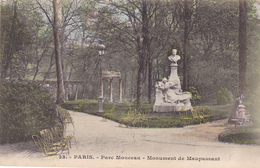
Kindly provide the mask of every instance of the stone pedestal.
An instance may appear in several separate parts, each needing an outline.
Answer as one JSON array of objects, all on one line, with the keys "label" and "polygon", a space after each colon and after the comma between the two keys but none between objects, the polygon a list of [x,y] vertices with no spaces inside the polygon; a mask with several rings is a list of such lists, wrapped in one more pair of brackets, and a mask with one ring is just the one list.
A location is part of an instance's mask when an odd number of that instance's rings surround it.
[{"label": "stone pedestal", "polygon": [[176,106],[176,105],[174,102],[173,104],[169,103],[161,103],[159,104],[154,104],[153,108],[153,112],[173,112],[177,111]]},{"label": "stone pedestal", "polygon": [[158,103],[160,104],[156,103],[158,104],[154,104],[153,108],[153,112],[176,112],[180,110],[190,110],[191,108],[191,104],[189,103],[186,104],[182,103],[177,103],[179,104],[173,103]]},{"label": "stone pedestal", "polygon": [[171,73],[169,77],[168,82],[169,82],[176,86],[177,89],[181,89],[180,80],[177,73],[177,67],[178,67],[177,63],[173,63],[169,66],[171,66]]},{"label": "stone pedestal", "polygon": [[99,114],[103,114],[104,113],[103,104],[103,97],[99,97],[98,100],[98,109],[97,113]]}]

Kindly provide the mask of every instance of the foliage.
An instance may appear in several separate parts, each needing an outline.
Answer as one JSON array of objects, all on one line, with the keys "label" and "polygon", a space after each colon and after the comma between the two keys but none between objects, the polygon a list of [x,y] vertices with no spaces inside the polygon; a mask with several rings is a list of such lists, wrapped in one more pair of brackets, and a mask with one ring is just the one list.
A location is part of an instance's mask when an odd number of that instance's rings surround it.
[{"label": "foliage", "polygon": [[195,104],[198,104],[200,102],[201,98],[201,97],[198,91],[195,87],[191,86],[189,87],[188,88],[188,93],[189,91],[192,95],[192,97],[191,102]]},{"label": "foliage", "polygon": [[[142,104],[150,98],[145,99],[149,94],[153,95],[154,91],[148,86],[170,74],[170,63],[167,58],[171,53],[171,49],[176,48],[181,59],[178,63],[178,76],[184,79],[184,41],[185,17],[183,0],[159,1],[129,1],[94,1],[64,0],[62,4],[63,24],[64,36],[62,49],[64,74],[65,80],[85,80],[85,86],[81,96],[86,99],[95,99],[98,93],[99,71],[100,66],[104,70],[120,70],[122,78],[124,98],[132,101],[136,98],[138,68],[145,67],[143,77],[145,82],[141,89]],[[195,86],[199,92],[201,104],[215,101],[215,93],[220,88],[227,87],[233,94],[237,93],[238,81],[238,28],[239,18],[238,1],[228,0],[209,1],[205,0],[193,0],[190,9],[190,23],[188,29],[189,33],[188,72],[190,86]],[[55,78],[54,56],[53,51],[52,14],[52,1],[38,0],[18,0],[17,7],[18,16],[15,25],[18,31],[13,31],[15,49],[20,49],[9,57],[2,57],[2,61],[11,58],[12,67],[7,70],[7,77],[12,72],[14,78],[26,78],[37,80]],[[247,31],[248,47],[248,62],[247,66],[248,88],[248,95],[254,93],[259,81],[258,77],[260,73],[259,68],[259,21],[253,1],[248,1],[248,27]],[[2,48],[8,46],[8,34],[11,29],[11,22],[14,15],[14,1],[8,1],[2,4],[2,13],[1,17],[2,23]],[[101,42],[106,46],[106,52],[100,65],[97,44]],[[143,60],[144,66],[139,66],[141,56]],[[147,6],[147,20],[145,14],[144,5]],[[107,89],[105,82],[103,90]],[[152,71],[152,77],[148,74]],[[116,89],[117,82],[114,81]],[[146,57],[142,56],[147,53]]]},{"label": "foliage", "polygon": [[259,146],[260,142],[259,140],[260,138],[260,132],[259,128],[256,128],[251,127],[247,128],[241,128],[236,130],[228,131],[223,133],[218,136],[218,139],[223,142],[235,143],[242,144],[258,144]]},{"label": "foliage", "polygon": [[215,97],[217,101],[218,106],[219,105],[223,105],[232,103],[233,99],[233,95],[229,90],[225,88],[221,88],[221,89],[217,91]]},{"label": "foliage", "polygon": [[55,117],[55,107],[50,97],[45,90],[44,90],[39,86],[35,84],[8,83],[3,83],[0,88],[0,143],[12,143],[30,140],[32,135],[39,132],[41,129],[49,128],[54,125]]},{"label": "foliage", "polygon": [[[16,78],[21,77],[21,73],[24,69],[26,65],[29,61],[29,59],[28,59],[22,55],[19,55],[18,52],[22,50],[25,46],[29,45],[31,41],[31,37],[29,36],[29,32],[26,26],[23,22],[20,11],[17,8],[17,2],[13,2],[15,3],[13,5],[9,4],[5,6],[0,6],[1,8],[1,23],[5,23],[1,25],[1,48],[2,56],[0,61],[2,65],[0,66],[2,67],[1,72],[1,78],[4,80],[8,75],[10,79],[11,78],[15,77]],[[8,73],[9,70],[9,75]]]},{"label": "foliage", "polygon": [[[185,125],[182,122],[180,117],[178,113],[171,113],[167,114],[153,113],[152,110],[152,104],[141,104],[139,108],[136,108],[136,104],[126,103],[116,103],[104,102],[104,112],[103,117],[126,125],[127,126],[141,127],[158,128],[183,127],[181,126]],[[230,105],[220,106],[198,106],[194,108],[201,115],[206,119],[201,122],[207,122],[215,120],[224,119],[228,117],[228,114],[231,107]],[[66,101],[62,106],[63,108],[71,110],[78,111],[90,114],[97,115],[97,100],[79,100],[77,101]],[[189,111],[186,116],[193,121],[189,124],[197,124],[193,118],[192,120],[192,115]]]},{"label": "foliage", "polygon": [[149,112],[148,114],[146,113],[140,112],[142,111],[138,111],[135,109],[130,109],[120,120],[120,124],[125,124],[128,128],[128,126],[139,127],[137,126],[142,127],[149,127],[148,122]]},{"label": "foliage", "polygon": [[[103,117],[110,119],[125,125],[139,127],[159,128],[178,127],[182,126],[181,122],[178,116],[176,117],[170,116],[172,117],[164,116],[153,116],[152,111],[152,104],[141,104],[137,109],[136,104],[126,103],[116,103],[104,102],[104,113]],[[63,108],[76,111],[76,110],[90,114],[97,115],[97,101],[95,100],[80,100],[76,101],[66,101],[62,106]],[[148,120],[148,125],[147,123]]]},{"label": "foliage", "polygon": [[197,115],[201,118],[202,122],[209,122],[214,120],[214,116],[212,112],[214,112],[214,109],[208,108],[210,107],[202,106],[198,106],[194,108],[194,112],[198,114]]},{"label": "foliage", "polygon": [[148,125],[149,123],[149,128],[170,128],[179,127],[183,127],[183,124],[180,119],[179,116],[167,116],[161,115],[163,116],[151,117],[149,120]]}]

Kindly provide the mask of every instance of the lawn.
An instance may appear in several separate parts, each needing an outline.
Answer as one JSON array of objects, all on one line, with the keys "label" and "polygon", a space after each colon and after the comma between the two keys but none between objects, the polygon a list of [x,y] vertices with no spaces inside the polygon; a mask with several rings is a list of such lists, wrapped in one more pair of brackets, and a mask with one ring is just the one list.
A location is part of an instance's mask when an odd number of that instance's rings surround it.
[{"label": "lawn", "polygon": [[[183,116],[179,115],[179,113],[153,113],[152,110],[153,104],[142,104],[137,108],[135,104],[127,103],[118,103],[104,102],[104,111],[103,118],[108,119],[118,122],[120,125],[123,124],[127,126],[149,128],[160,128],[183,127],[184,125],[199,124],[205,122],[227,118],[229,112],[232,105],[212,106],[198,106],[193,109],[197,109],[198,116],[202,118],[201,120],[197,120],[197,118],[194,118],[191,112],[189,111]],[[67,101],[61,106],[64,108],[70,110],[86,113],[94,115],[98,115],[97,110],[97,100],[79,100],[75,101]],[[206,116],[203,117],[203,111],[207,111],[208,115],[212,116],[206,119]]]},{"label": "lawn", "polygon": [[251,144],[260,145],[260,128],[254,127],[243,127],[245,128],[240,128],[238,129],[225,132],[219,135],[219,140],[223,142],[233,143],[242,144]]}]

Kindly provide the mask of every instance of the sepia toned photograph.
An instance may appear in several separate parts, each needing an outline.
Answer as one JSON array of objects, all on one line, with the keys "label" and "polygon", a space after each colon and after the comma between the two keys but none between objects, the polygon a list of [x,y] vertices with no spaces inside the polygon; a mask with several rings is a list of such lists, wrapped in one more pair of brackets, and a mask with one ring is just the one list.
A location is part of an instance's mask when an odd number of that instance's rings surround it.
[{"label": "sepia toned photograph", "polygon": [[259,168],[260,162],[260,0],[0,0],[0,167],[76,167],[99,168]]}]

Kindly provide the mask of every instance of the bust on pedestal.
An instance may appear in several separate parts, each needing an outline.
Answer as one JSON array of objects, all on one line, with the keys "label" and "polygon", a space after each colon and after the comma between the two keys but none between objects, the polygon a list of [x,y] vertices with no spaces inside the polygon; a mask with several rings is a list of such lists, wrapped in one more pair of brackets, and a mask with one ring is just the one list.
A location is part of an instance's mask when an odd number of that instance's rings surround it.
[{"label": "bust on pedestal", "polygon": [[177,50],[175,49],[172,50],[172,56],[171,54],[168,58],[171,62],[171,74],[170,74],[168,82],[170,82],[174,85],[177,86],[175,87],[181,91],[181,87],[179,78],[177,72],[177,68],[178,66],[177,61],[180,60],[180,56],[179,55],[175,55],[177,54]]},{"label": "bust on pedestal", "polygon": [[191,109],[191,105],[190,100],[193,96],[189,93],[182,92],[181,88],[180,81],[177,74],[177,70],[178,64],[177,66],[177,61],[180,60],[180,56],[175,54],[177,54],[177,50],[173,48],[172,53],[173,54],[167,58],[172,62],[170,66],[171,66],[171,73],[168,80],[165,78],[161,81],[156,84],[156,100],[152,110],[155,112],[175,112],[179,110],[189,110]]}]

